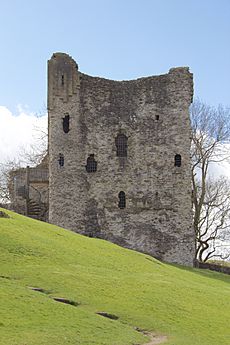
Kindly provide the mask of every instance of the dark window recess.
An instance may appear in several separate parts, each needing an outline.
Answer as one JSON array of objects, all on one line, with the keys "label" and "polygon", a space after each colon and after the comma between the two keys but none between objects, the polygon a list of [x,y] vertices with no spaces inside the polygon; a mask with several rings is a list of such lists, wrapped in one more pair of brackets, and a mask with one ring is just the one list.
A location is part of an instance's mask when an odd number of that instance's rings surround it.
[{"label": "dark window recess", "polygon": [[58,162],[60,167],[63,167],[64,165],[64,155],[63,154],[59,154],[59,157]]},{"label": "dark window recess", "polygon": [[64,86],[64,75],[62,75],[61,78],[61,85]]},{"label": "dark window recess", "polygon": [[70,116],[69,115],[65,115],[65,117],[63,119],[63,131],[66,133],[70,132],[69,131],[69,122]]},{"label": "dark window recess", "polygon": [[181,165],[181,155],[180,154],[176,154],[175,157],[175,166],[180,167]]},{"label": "dark window recess", "polygon": [[90,154],[90,155],[87,159],[86,171],[89,173],[94,172],[98,171],[97,170],[97,161],[95,161],[94,156],[94,154]]},{"label": "dark window recess", "polygon": [[126,206],[126,197],[125,192],[121,191],[120,191],[118,195],[119,199],[118,207],[121,209],[124,209]]},{"label": "dark window recess", "polygon": [[155,118],[157,120],[159,120],[159,115],[156,115]]},{"label": "dark window recess", "polygon": [[115,142],[117,150],[117,156],[120,157],[127,157],[127,142],[128,138],[123,134],[120,134],[116,137]]}]

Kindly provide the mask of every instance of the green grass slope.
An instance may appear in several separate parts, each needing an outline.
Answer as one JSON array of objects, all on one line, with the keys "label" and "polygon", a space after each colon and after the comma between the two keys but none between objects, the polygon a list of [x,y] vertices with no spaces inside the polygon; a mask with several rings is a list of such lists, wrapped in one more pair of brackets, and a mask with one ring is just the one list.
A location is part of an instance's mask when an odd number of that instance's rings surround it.
[{"label": "green grass slope", "polygon": [[[102,240],[87,238],[55,226],[30,219],[7,211],[11,218],[0,218],[0,296],[1,300],[0,311],[0,344],[7,345],[121,345],[142,344],[148,342],[148,338],[141,333],[136,331],[135,327],[168,336],[167,345],[230,345],[230,277],[221,274],[164,264],[146,255],[125,249]],[[67,305],[53,300],[53,297],[62,297],[76,302],[78,306]],[[118,316],[119,320],[113,320],[100,316],[96,312],[106,312]],[[46,293],[34,291],[28,287],[42,287]]]}]

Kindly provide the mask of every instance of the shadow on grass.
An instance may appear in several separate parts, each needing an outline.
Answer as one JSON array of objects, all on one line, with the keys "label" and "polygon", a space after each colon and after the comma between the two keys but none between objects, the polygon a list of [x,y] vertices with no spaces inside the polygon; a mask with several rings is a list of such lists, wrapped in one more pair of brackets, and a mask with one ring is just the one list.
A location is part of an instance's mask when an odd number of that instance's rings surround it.
[{"label": "shadow on grass", "polygon": [[175,264],[169,264],[169,265],[178,269],[196,274],[206,278],[219,280],[228,284],[230,283],[230,275],[225,274],[220,272],[213,271],[208,269],[204,269],[192,267],[188,267]]},{"label": "shadow on grass", "polygon": [[[66,304],[77,307],[78,305],[79,307],[80,303],[72,300],[70,300],[66,298],[60,297],[58,297],[48,296],[52,299],[57,302],[58,302]],[[43,288],[38,287],[34,287],[28,286],[29,289],[33,291],[42,293],[46,295],[50,295],[52,292],[53,291],[43,289]]]}]

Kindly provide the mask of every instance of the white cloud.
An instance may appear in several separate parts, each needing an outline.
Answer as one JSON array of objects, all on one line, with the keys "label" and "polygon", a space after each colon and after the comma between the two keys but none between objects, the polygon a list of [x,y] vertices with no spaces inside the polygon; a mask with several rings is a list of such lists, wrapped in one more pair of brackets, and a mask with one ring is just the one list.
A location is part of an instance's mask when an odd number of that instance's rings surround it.
[{"label": "white cloud", "polygon": [[216,160],[219,160],[219,162],[214,163],[210,163],[209,168],[209,176],[214,179],[216,178],[220,178],[222,176],[228,176],[226,177],[230,178],[230,144],[225,142],[219,150],[219,152],[216,156]]},{"label": "white cloud", "polygon": [[228,176],[226,177],[230,178],[230,163],[228,161],[224,161],[226,162],[217,163],[210,165],[209,174],[210,177],[215,178],[220,178],[222,176]]},{"label": "white cloud", "polygon": [[19,152],[22,147],[28,149],[31,144],[35,144],[37,140],[39,130],[47,131],[47,113],[43,116],[38,117],[34,114],[29,112],[28,110],[24,110],[21,106],[18,106],[18,114],[13,114],[8,108],[4,106],[0,106],[0,164],[6,160],[12,160],[18,158]]}]

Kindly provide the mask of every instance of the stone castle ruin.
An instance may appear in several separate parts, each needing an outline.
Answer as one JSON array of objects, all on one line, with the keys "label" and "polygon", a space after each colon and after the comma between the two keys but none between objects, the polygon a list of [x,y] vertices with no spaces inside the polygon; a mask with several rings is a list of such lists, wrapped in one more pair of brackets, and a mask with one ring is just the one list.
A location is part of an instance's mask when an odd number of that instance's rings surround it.
[{"label": "stone castle ruin", "polygon": [[16,169],[11,171],[10,176],[9,190],[10,194],[11,204],[11,208],[15,211],[19,213],[39,220],[48,221],[48,190],[49,180],[48,159],[47,155],[38,166],[32,168],[28,166],[25,168]]},{"label": "stone castle ruin", "polygon": [[127,81],[115,81],[86,75],[80,72],[76,63],[69,55],[62,53],[54,53],[48,64],[49,162],[49,221],[55,224],[85,235],[105,239],[126,247],[147,253],[165,261],[188,265],[193,265],[195,246],[194,232],[192,226],[191,180],[190,171],[190,141],[191,133],[189,115],[189,106],[192,100],[193,92],[192,75],[187,67],[170,69],[168,74]]}]

